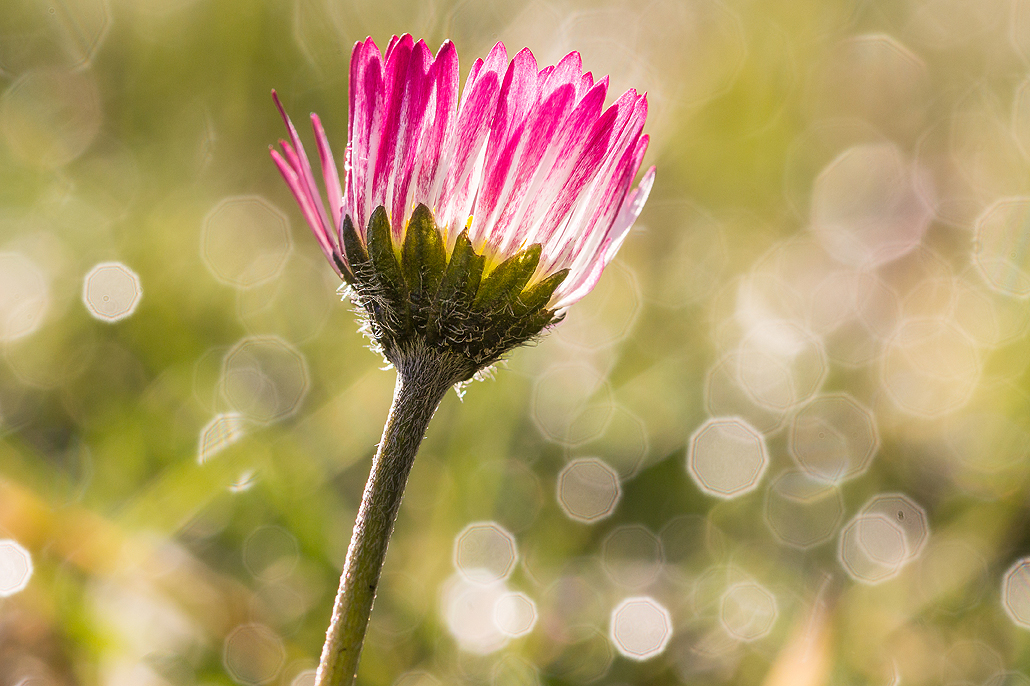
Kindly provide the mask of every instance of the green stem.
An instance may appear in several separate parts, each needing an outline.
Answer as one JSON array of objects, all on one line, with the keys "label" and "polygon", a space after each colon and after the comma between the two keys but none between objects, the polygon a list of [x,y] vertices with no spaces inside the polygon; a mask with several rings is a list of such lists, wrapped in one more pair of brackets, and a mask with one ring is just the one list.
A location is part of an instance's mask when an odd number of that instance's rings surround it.
[{"label": "green stem", "polygon": [[408,476],[430,420],[446,392],[455,382],[455,375],[447,359],[423,348],[407,356],[397,364],[398,373],[393,402],[364,492],[350,542],[331,621],[316,677],[316,686],[351,686],[355,681],[360,655],[389,542]]}]

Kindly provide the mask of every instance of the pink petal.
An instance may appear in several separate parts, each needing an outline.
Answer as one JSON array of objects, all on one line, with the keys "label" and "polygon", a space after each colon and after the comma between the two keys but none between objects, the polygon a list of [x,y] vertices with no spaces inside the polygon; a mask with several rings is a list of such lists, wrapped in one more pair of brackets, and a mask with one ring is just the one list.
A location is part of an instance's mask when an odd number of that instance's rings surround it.
[{"label": "pink petal", "polygon": [[421,138],[415,142],[417,146],[415,175],[417,179],[413,202],[426,204],[432,208],[437,208],[445,170],[440,164],[447,141],[452,134],[456,117],[456,108],[458,100],[459,68],[457,52],[452,42],[446,41],[441,47],[427,77],[432,90],[426,105],[428,122]]},{"label": "pink petal", "polygon": [[[592,88],[594,84],[593,76],[591,72],[585,72],[580,78],[579,84],[577,88],[577,93],[580,97],[586,92]],[[608,80],[606,76],[604,80]]]},{"label": "pink petal", "polygon": [[312,113],[311,118],[328,198],[333,229],[338,231],[342,220],[342,194],[338,172],[323,126],[317,114]]},{"label": "pink petal", "polygon": [[575,273],[587,270],[585,263],[593,260],[605,238],[640,163],[639,157],[635,155],[644,121],[637,116],[641,111],[646,112],[646,97],[634,97],[629,114],[626,118],[626,124],[609,150],[602,168],[588,195],[583,199],[575,221],[570,220],[566,226],[566,232],[570,232],[570,227],[576,227],[577,234],[559,238],[558,244],[545,251],[555,256],[544,266],[551,268],[569,267]]},{"label": "pink petal", "polygon": [[[603,258],[605,265],[609,264],[614,258],[640,213],[649,196],[654,181],[656,168],[651,166],[636,189],[628,194],[610,230],[610,243],[605,250]],[[640,158],[647,147],[649,137],[645,135],[641,137],[640,146]]]},{"label": "pink petal", "polygon": [[399,239],[403,231],[411,208],[408,199],[415,168],[415,155],[418,150],[418,141],[422,138],[424,120],[433,114],[427,112],[427,102],[432,90],[429,74],[433,57],[424,42],[420,40],[413,48],[409,58],[397,135],[394,169],[389,181],[388,197],[395,234]]},{"label": "pink petal", "polygon": [[498,43],[480,68],[474,69],[463,91],[455,128],[444,157],[447,174],[441,194],[441,211],[438,222],[456,231],[467,221],[467,209],[478,188],[478,177],[475,183],[469,183],[473,172],[480,164],[481,152],[486,141],[493,116],[501,83],[500,71],[507,62],[503,44]]},{"label": "pink petal", "polygon": [[549,306],[560,315],[571,305],[580,300],[594,288],[599,280],[605,266],[601,260],[596,260],[587,271],[581,274],[570,288],[563,288],[570,279],[566,280],[556,291],[552,297],[553,303]]},{"label": "pink petal", "polygon": [[349,151],[345,172],[347,180],[347,205],[354,214],[353,220],[362,237],[372,209],[371,202],[372,168],[375,162],[378,140],[377,120],[382,119],[383,91],[382,59],[376,43],[370,38],[364,42],[356,44],[352,58],[351,70],[350,97],[351,106],[349,128],[350,132]]},{"label": "pink petal", "polygon": [[513,177],[506,184],[506,192],[501,198],[501,212],[491,233],[490,242],[498,251],[519,249],[525,237],[525,231],[519,230],[519,219],[532,202],[536,188],[543,181],[549,169],[542,168],[541,163],[563,119],[574,103],[575,88],[567,83],[555,91],[544,101],[536,105],[527,120],[525,131],[520,142],[517,162]]},{"label": "pink petal", "polygon": [[[589,220],[591,213],[574,222],[565,220],[576,203],[590,205],[592,201],[590,197],[580,200],[584,192],[588,192],[588,186],[596,178],[603,177],[617,161],[620,136],[624,135],[637,97],[632,89],[624,94],[595,121],[587,138],[583,143],[582,152],[574,164],[574,169],[555,202],[552,213],[541,228],[541,239],[544,244],[544,255],[543,266],[549,269],[568,258],[572,251],[576,240],[585,231],[582,222]],[[607,78],[593,88],[607,87]]]},{"label": "pink petal", "polygon": [[537,68],[535,58],[528,49],[523,49],[513,59],[507,68],[490,130],[490,135],[486,153],[485,177],[477,198],[474,215],[480,219],[474,223],[473,242],[485,237],[481,232],[481,228],[494,223],[498,214],[502,208],[499,199],[514,162],[526,116],[536,101],[537,89]]},{"label": "pink petal", "polygon": [[523,221],[528,231],[527,243],[546,243],[572,210],[573,204],[596,174],[607,151],[608,141],[615,118],[613,112],[599,119],[608,81],[602,81],[587,93],[565,120],[549,151],[554,158],[541,189],[531,200],[532,204]]},{"label": "pink petal", "polygon": [[398,44],[406,40],[412,42],[412,38],[410,34],[405,33],[400,36],[394,34],[389,41],[384,54],[384,62],[388,62],[391,56]]},{"label": "pink petal", "polygon": [[[385,204],[389,210],[388,187],[396,172],[397,141],[400,135],[401,118],[409,59],[413,48],[413,41],[410,34],[406,34],[392,44],[384,67],[383,107],[381,116],[376,118],[374,135],[378,136],[378,141],[373,174],[370,206],[374,208]],[[395,237],[399,237],[403,227],[397,219],[391,221]]]},{"label": "pink petal", "polygon": [[270,155],[297,201],[299,206],[315,237],[327,259],[338,274],[342,275],[334,258],[335,250],[333,245],[328,236],[321,228],[320,217],[317,211],[308,198],[306,188],[295,171],[285,159],[275,150],[270,145]]},{"label": "pink petal", "polygon": [[306,187],[308,195],[319,213],[322,228],[332,226],[329,221],[317,187],[312,169],[295,128],[286,113],[275,91],[272,90],[273,99],[287,128],[292,144],[296,151],[296,155],[300,159],[295,163],[291,162],[301,181]]},{"label": "pink petal", "polygon": [[573,243],[565,263],[573,272],[568,288],[574,288],[576,274],[589,271],[589,265],[603,257],[617,214],[622,207],[630,184],[641,162],[647,143],[640,134],[641,122],[630,129],[631,136],[629,143],[617,160],[617,164],[597,178],[601,185],[590,200],[589,218],[582,227],[582,233]]},{"label": "pink petal", "polygon": [[574,88],[579,86],[582,74],[582,60],[579,52],[573,51],[566,55],[553,69],[541,84],[541,91],[546,94],[553,92],[558,88],[566,84],[572,85]]}]

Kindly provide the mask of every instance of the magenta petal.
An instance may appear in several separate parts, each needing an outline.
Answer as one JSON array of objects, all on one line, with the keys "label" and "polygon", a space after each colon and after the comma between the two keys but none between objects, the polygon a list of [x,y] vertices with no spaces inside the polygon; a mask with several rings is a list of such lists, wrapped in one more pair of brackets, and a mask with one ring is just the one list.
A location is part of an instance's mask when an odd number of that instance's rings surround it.
[{"label": "magenta petal", "polygon": [[[557,228],[568,216],[576,201],[596,174],[607,151],[607,140],[603,122],[601,132],[594,129],[603,105],[606,84],[602,83],[589,91],[564,120],[548,151],[549,164],[543,182],[530,200],[531,204],[521,222],[529,233],[526,239],[529,243],[541,243],[546,246]],[[615,118],[610,114],[606,121],[613,122]],[[549,256],[545,249],[544,262]],[[597,142],[599,134],[604,142]]]},{"label": "magenta petal", "polygon": [[581,299],[595,287],[601,276],[605,265],[602,260],[595,260],[586,271],[577,275],[574,281],[570,278],[560,286],[552,298],[554,302],[550,306],[559,313],[563,313],[568,307]]},{"label": "magenta petal", "polygon": [[643,121],[629,129],[629,138],[626,143],[620,142],[615,150],[622,150],[621,154],[608,158],[614,163],[603,176],[599,176],[599,180],[606,179],[593,199],[593,211],[582,230],[582,234],[576,242],[570,257],[573,271],[585,269],[585,263],[597,259],[617,214],[622,205],[630,184],[640,164],[647,142],[640,145],[640,129],[643,125]]},{"label": "magenta petal", "polygon": [[424,41],[420,41],[411,48],[404,80],[402,99],[397,127],[396,143],[392,173],[389,179],[387,198],[395,234],[399,238],[403,231],[410,209],[408,198],[415,166],[414,156],[417,150],[417,142],[422,137],[423,124],[427,115],[426,106],[432,87],[428,77],[432,62],[432,56]]},{"label": "magenta petal", "polygon": [[384,52],[384,62],[389,62],[389,60],[396,47],[402,42],[406,40],[413,43],[412,36],[406,33],[399,36],[394,34],[388,42],[386,49]]},{"label": "magenta petal", "polygon": [[[371,208],[385,205],[389,208],[388,187],[396,172],[397,152],[397,142],[400,135],[401,118],[409,59],[413,48],[413,42],[410,35],[406,34],[392,46],[384,68],[383,107],[381,116],[376,118],[373,134],[378,140],[372,181]],[[391,218],[395,237],[399,237],[404,227],[400,225],[400,218]]]},{"label": "magenta petal", "polygon": [[457,53],[452,42],[446,41],[439,50],[428,75],[431,103],[435,98],[435,108],[427,114],[429,120],[421,138],[417,141],[415,198],[433,208],[437,208],[444,175],[441,164],[447,142],[452,134],[456,117],[459,82],[459,67]]},{"label": "magenta petal", "polygon": [[363,237],[366,224],[371,213],[372,167],[375,161],[378,136],[376,121],[382,118],[383,100],[383,83],[381,55],[374,42],[369,39],[355,47],[355,58],[352,64],[351,99],[352,104],[350,126],[351,130],[350,151],[346,172],[349,197],[347,203],[354,214],[354,223]]},{"label": "magenta petal", "polygon": [[592,88],[594,84],[593,76],[591,72],[584,72],[580,78],[577,88],[577,94],[580,96]]},{"label": "magenta petal", "polygon": [[339,250],[341,218],[350,213],[362,236],[373,207],[386,205],[397,241],[401,239],[413,206],[423,202],[433,210],[449,249],[461,227],[468,226],[474,246],[502,259],[533,242],[543,246],[539,276],[567,267],[571,272],[552,299],[561,310],[588,293],[618,250],[646,200],[654,180],[653,167],[635,188],[631,188],[650,139],[642,132],[647,113],[647,98],[630,89],[605,110],[608,77],[595,82],[591,72],[584,72],[579,52],[569,52],[556,65],[540,68],[528,47],[509,60],[504,44],[497,42],[486,57],[475,61],[461,90],[458,57],[453,44],[445,40],[435,57],[424,43],[405,34],[392,37],[383,53],[370,38],[354,44],[350,71],[348,141],[344,157],[344,186],[341,193],[339,173],[319,117],[311,115],[329,206],[328,214],[299,137],[277,99],[290,139],[272,156],[324,251],[338,269],[347,271]]},{"label": "magenta petal", "polygon": [[[603,257],[605,266],[610,263],[627,236],[629,231],[641,212],[649,196],[655,177],[655,167],[651,166],[636,189],[627,195],[610,231],[610,244],[606,247]],[[646,149],[649,137],[644,135],[641,139],[641,158]]]},{"label": "magenta petal", "polygon": [[[632,117],[627,113],[631,108],[636,109],[641,98],[634,97],[630,107],[625,108],[616,116],[626,122],[610,146],[596,180],[576,211],[575,221],[570,220],[564,227],[564,234],[552,238],[551,245],[545,248],[545,254],[550,256],[546,262],[547,266],[557,268],[568,267],[576,274],[587,270],[589,265],[597,256],[626,194],[636,170],[634,162],[639,166],[639,159],[635,156],[636,148],[643,122]],[[575,278],[570,278],[570,289],[575,282]]]},{"label": "magenta petal", "polygon": [[333,268],[342,276],[334,256],[336,252],[334,245],[322,227],[319,215],[307,196],[306,188],[294,170],[289,164],[277,151],[270,147],[270,155],[294,196],[320,247]]},{"label": "magenta petal", "polygon": [[300,181],[305,185],[312,203],[317,209],[323,226],[330,226],[329,220],[316,185],[313,172],[300,140],[298,133],[286,113],[274,89],[272,93],[273,99],[287,128],[292,143],[299,161],[292,165],[300,177]]},{"label": "magenta petal", "polygon": [[324,129],[318,115],[313,113],[311,118],[328,198],[331,218],[331,228],[338,231],[342,218],[342,194],[338,172]]},{"label": "magenta petal", "polygon": [[548,171],[541,163],[557,131],[559,125],[574,102],[575,89],[571,84],[565,84],[536,106],[527,120],[525,132],[520,143],[520,152],[514,172],[514,178],[505,186],[509,189],[501,199],[501,212],[490,237],[490,244],[497,250],[502,251],[518,249],[525,238],[526,228],[520,225],[521,217],[536,199],[536,188],[543,182]]},{"label": "magenta petal", "polygon": [[475,80],[470,76],[462,94],[457,120],[445,159],[447,177],[442,190],[442,223],[453,228],[465,224],[467,217],[467,206],[478,188],[478,179],[473,183],[469,183],[486,140],[494,113],[501,82],[500,71],[507,62],[503,44],[498,43],[475,75]]},{"label": "magenta petal", "polygon": [[553,69],[541,84],[542,92],[548,94],[565,84],[569,84],[575,87],[580,84],[582,73],[582,60],[579,52],[573,51],[566,55]]},{"label": "magenta petal", "polygon": [[536,101],[537,89],[537,71],[535,58],[527,48],[517,54],[507,67],[490,130],[483,183],[476,201],[474,216],[481,218],[476,227],[476,236],[480,226],[494,222],[500,209],[499,199],[506,180],[512,167],[526,116]]}]

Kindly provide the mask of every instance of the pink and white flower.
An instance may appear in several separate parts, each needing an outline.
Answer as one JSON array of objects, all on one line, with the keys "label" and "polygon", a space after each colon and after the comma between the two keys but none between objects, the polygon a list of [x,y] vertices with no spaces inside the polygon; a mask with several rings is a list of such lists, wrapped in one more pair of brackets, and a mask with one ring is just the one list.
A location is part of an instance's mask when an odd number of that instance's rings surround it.
[{"label": "pink and white flower", "polygon": [[383,55],[371,37],[354,45],[350,68],[348,142],[345,155],[343,187],[319,116],[311,115],[328,203],[328,212],[300,138],[276,96],[275,100],[288,129],[290,142],[281,141],[282,153],[272,149],[271,155],[296,198],[324,253],[342,278],[351,278],[342,238],[343,217],[349,216],[363,241],[372,211],[382,205],[387,211],[395,245],[401,246],[414,208],[422,203],[432,211],[448,254],[465,228],[476,252],[486,255],[486,273],[510,256],[533,244],[541,244],[541,256],[530,285],[566,268],[570,272],[551,297],[547,306],[559,314],[591,290],[618,250],[642,208],[655,178],[652,166],[636,188],[631,188],[650,139],[642,131],[647,113],[647,96],[630,89],[605,109],[609,78],[598,80],[583,70],[579,52],[570,52],[557,65],[540,68],[528,47],[509,60],[504,44],[497,43],[486,58],[476,60],[460,93],[457,49],[447,40],[434,56],[424,42],[406,35],[392,38]]}]

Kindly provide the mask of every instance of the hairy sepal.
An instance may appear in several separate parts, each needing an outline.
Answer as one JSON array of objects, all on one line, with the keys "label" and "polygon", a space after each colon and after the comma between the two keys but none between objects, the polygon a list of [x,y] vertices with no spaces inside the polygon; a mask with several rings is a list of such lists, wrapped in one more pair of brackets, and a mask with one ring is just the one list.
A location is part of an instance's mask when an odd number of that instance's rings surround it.
[{"label": "hairy sepal", "polygon": [[479,312],[493,313],[506,311],[512,307],[532,277],[540,261],[542,249],[541,244],[535,244],[511,256],[491,271],[482,284],[473,303],[473,309]]},{"label": "hairy sepal", "polygon": [[408,289],[413,321],[416,331],[425,332],[430,316],[430,306],[439,289],[447,267],[446,249],[431,212],[426,205],[420,204],[414,211],[406,229],[402,252],[401,268]]},{"label": "hairy sepal", "polygon": [[463,231],[457,238],[440,284],[431,306],[427,331],[427,339],[432,342],[454,336],[463,323],[468,321],[472,306],[481,284],[485,261],[484,257],[475,253],[467,231]]},{"label": "hairy sepal", "polygon": [[405,338],[413,329],[410,295],[393,242],[389,220],[385,207],[380,206],[373,211],[366,231],[368,252],[375,276],[377,295],[383,299],[385,320],[379,322],[395,339]]},{"label": "hairy sepal", "polygon": [[476,253],[466,231],[459,235],[449,257],[444,242],[429,208],[420,204],[408,222],[402,247],[395,247],[385,207],[375,209],[366,228],[367,243],[361,239],[349,216],[344,218],[341,233],[344,252],[354,277],[354,301],[368,314],[370,334],[384,356],[395,365],[407,358],[412,350],[428,347],[451,359],[466,361],[456,382],[468,380],[515,347],[539,335],[548,326],[556,322],[554,311],[546,308],[554,292],[569,274],[564,269],[529,285],[541,259],[541,246],[536,243],[503,261],[484,278],[486,257]]}]

